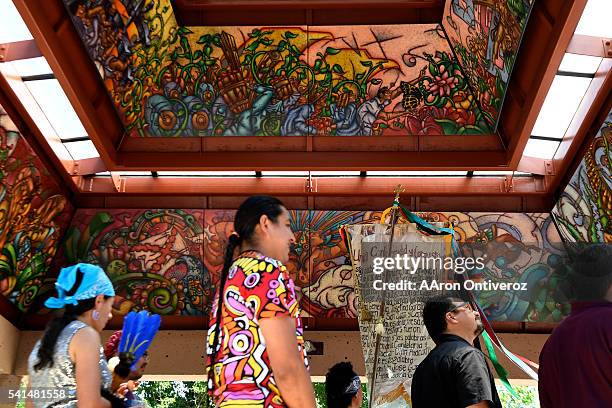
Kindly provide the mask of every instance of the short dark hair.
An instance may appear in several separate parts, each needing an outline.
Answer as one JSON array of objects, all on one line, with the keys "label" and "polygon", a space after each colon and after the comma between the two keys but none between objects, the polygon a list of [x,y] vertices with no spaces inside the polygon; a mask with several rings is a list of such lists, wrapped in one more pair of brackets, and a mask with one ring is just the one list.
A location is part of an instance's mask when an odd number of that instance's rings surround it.
[{"label": "short dark hair", "polygon": [[327,401],[327,406],[330,408],[348,408],[351,404],[354,395],[345,394],[344,392],[356,375],[350,362],[340,362],[331,367],[326,375],[326,381],[325,386]]},{"label": "short dark hair", "polygon": [[571,266],[572,270],[569,279],[574,300],[585,301],[601,300],[605,298],[607,292],[612,284],[612,246],[609,244],[592,244],[578,243],[569,245],[568,250],[572,258]]},{"label": "short dark hair", "polygon": [[423,311],[423,321],[430,336],[435,343],[438,343],[440,336],[447,329],[446,314],[456,305],[454,304],[464,302],[461,298],[447,295],[442,295],[429,298],[425,304]]}]

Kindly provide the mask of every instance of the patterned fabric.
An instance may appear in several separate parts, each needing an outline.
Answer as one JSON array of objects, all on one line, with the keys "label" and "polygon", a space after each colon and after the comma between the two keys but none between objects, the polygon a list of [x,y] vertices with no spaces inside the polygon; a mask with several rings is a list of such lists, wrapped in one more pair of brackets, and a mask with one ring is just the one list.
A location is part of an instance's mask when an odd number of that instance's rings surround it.
[{"label": "patterned fabric", "polygon": [[[84,263],[79,263],[69,267],[62,268],[55,284],[59,296],[48,298],[45,302],[46,307],[54,309],[59,309],[64,307],[69,304],[76,305],[78,301],[93,298],[101,294],[106,296],[115,297],[115,292],[112,283],[102,268],[96,265]],[[77,273],[79,270],[83,274],[82,280],[73,296],[66,295],[77,282]]]},{"label": "patterned fabric", "polygon": [[[293,281],[287,275],[286,267],[280,262],[255,251],[248,251],[241,254],[234,262],[229,271],[223,295],[221,326],[214,367],[214,388],[211,377],[208,386],[217,406],[285,407],[273,375],[265,342],[259,324],[261,319],[283,316],[291,316],[295,318],[298,349],[304,360],[304,364],[308,369],[308,362],[304,348],[303,329]],[[216,317],[218,294],[213,303],[207,342],[207,371],[210,367],[214,334],[217,327]]]},{"label": "patterned fabric", "polygon": [[[30,388],[37,389],[58,390],[58,399],[52,399],[33,400],[34,408],[46,408],[50,407],[63,408],[77,408],[76,387],[76,374],[75,365],[70,356],[68,349],[73,336],[88,325],[78,320],[74,320],[65,327],[59,335],[55,345],[53,357],[53,366],[44,368],[38,371],[33,368],[38,362],[38,351],[40,347],[41,341],[37,342],[28,359],[28,373],[30,377]],[[101,345],[98,357],[102,388],[110,389],[112,380],[112,375],[109,369]]]}]

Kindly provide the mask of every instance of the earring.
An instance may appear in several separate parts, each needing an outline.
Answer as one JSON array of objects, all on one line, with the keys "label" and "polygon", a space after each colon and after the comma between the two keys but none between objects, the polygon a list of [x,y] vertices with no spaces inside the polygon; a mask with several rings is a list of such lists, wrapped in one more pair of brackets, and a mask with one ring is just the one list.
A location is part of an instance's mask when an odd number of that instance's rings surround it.
[{"label": "earring", "polygon": [[98,321],[100,319],[100,315],[98,311],[94,309],[92,312],[92,319],[96,321]]}]

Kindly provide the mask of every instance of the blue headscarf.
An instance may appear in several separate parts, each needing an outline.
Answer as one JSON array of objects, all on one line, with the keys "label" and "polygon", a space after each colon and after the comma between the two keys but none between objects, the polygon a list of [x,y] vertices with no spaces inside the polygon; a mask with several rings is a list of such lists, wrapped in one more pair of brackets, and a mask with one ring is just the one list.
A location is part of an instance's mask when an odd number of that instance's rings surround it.
[{"label": "blue headscarf", "polygon": [[[98,295],[115,296],[115,292],[112,283],[102,268],[96,265],[84,263],[80,263],[69,267],[62,268],[55,284],[59,296],[48,298],[44,303],[47,308],[56,309],[64,308],[68,304],[73,305],[77,305],[79,300],[83,300],[93,298]],[[81,271],[83,275],[83,279],[73,295],[69,296],[67,294],[73,287],[77,279],[77,271]]]}]

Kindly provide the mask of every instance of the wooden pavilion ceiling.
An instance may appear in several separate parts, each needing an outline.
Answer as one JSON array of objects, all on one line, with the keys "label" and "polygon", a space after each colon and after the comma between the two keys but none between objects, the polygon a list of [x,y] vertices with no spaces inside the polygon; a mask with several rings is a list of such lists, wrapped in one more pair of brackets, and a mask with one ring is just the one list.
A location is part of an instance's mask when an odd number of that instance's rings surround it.
[{"label": "wooden pavilion ceiling", "polygon": [[[592,47],[592,41],[569,41],[587,0],[518,2],[514,10],[499,6],[507,2],[474,0],[476,14],[453,8],[454,1],[276,0],[228,1],[210,0],[142,2],[141,14],[120,8],[129,2],[114,1],[114,9],[79,6],[83,1],[14,1],[100,155],[100,159],[68,161],[54,157],[52,143],[41,135],[2,77],[3,102],[23,119],[20,124],[38,147],[77,194],[100,197],[114,195],[238,195],[257,192],[299,197],[387,196],[397,182],[406,185],[410,197],[518,197],[521,209],[548,210],[577,160],[586,138],[609,109],[610,61],[604,61],[587,93],[594,107],[584,112],[553,161],[523,158],[523,150],[568,43],[578,51]],[[454,178],[340,181],[336,179],[233,180],[230,186],[225,179],[187,180],[118,177],[116,171],[207,170],[308,170],[462,170],[521,171],[533,174],[523,178],[508,176],[487,180]],[[346,130],[351,136],[341,136],[334,113],[349,115],[348,106],[361,107],[385,85],[398,90],[390,120]],[[286,121],[290,109],[306,114],[302,129]],[[88,175],[105,170],[112,171],[111,183]],[[252,114],[256,102],[265,102],[263,117]],[[251,126],[240,126],[239,119],[247,117]],[[98,37],[92,37],[94,19]],[[470,37],[476,26],[482,31]],[[504,62],[493,56],[507,55]]]}]

